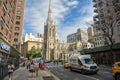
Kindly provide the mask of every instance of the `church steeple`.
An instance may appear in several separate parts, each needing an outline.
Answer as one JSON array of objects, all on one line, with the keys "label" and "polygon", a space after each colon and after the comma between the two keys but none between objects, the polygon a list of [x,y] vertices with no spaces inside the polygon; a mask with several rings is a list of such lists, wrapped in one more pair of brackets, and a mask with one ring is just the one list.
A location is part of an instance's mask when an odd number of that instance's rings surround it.
[{"label": "church steeple", "polygon": [[49,7],[48,14],[47,23],[52,23],[53,22],[52,17],[52,9],[51,4],[51,0],[49,2]]}]

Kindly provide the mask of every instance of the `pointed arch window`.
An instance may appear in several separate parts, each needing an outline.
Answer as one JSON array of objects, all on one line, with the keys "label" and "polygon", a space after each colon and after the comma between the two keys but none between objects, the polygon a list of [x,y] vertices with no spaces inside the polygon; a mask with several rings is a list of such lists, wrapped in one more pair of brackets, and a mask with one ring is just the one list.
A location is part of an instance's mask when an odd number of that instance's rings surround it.
[{"label": "pointed arch window", "polygon": [[52,30],[51,28],[51,30],[51,38],[53,33]]},{"label": "pointed arch window", "polygon": [[54,36],[54,28],[52,31],[52,36]]},{"label": "pointed arch window", "polygon": [[51,30],[50,28],[49,35],[51,38]]}]

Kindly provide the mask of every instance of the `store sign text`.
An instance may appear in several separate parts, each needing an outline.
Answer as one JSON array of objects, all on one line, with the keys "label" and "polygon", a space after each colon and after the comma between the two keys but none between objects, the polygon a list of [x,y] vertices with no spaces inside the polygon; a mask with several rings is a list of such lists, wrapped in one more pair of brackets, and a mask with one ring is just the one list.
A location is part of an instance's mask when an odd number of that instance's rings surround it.
[{"label": "store sign text", "polygon": [[2,42],[1,44],[0,42],[0,46],[2,50],[3,49],[7,51],[10,51],[10,46],[9,46]]}]

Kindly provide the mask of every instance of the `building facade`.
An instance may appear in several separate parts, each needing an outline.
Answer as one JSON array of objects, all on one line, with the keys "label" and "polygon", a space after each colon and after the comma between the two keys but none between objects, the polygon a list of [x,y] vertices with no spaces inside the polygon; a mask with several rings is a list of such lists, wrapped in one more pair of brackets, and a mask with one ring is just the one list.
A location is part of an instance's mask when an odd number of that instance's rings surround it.
[{"label": "building facade", "polygon": [[80,41],[83,42],[87,42],[88,40],[88,36],[86,32],[79,28],[78,30],[77,28],[77,32],[69,35],[67,37],[67,41],[68,43],[72,43]]},{"label": "building facade", "polygon": [[[109,28],[107,29],[106,27],[106,30],[110,30],[111,28],[113,30],[113,34],[112,41],[115,43],[119,43],[120,41],[120,30],[119,32],[120,28],[120,0],[93,0],[94,5],[93,5],[95,9],[94,8],[94,12],[97,14],[93,17],[94,21],[94,37],[95,47],[98,47],[107,45],[106,40],[108,43],[108,39],[106,39],[106,38],[105,34],[106,35],[103,30],[105,27],[103,26],[107,26]],[[111,30],[110,33],[108,34],[111,34]],[[112,24],[112,28],[111,26]]]},{"label": "building facade", "polygon": [[25,34],[25,36],[23,38],[23,42],[32,41],[44,42],[44,36],[42,34],[38,34],[37,37],[35,36],[31,33],[29,34]]},{"label": "building facade", "polygon": [[24,10],[25,0],[14,0],[16,1],[15,14],[14,21],[15,19],[14,23],[13,34],[13,44],[14,48],[15,48],[20,52],[21,52],[21,48],[22,36],[22,32],[23,22],[24,14]]},{"label": "building facade", "polygon": [[44,39],[42,34],[37,35],[37,37],[33,35],[32,34],[31,32],[30,34],[26,34],[23,38],[23,44],[21,45],[22,47],[21,48],[21,52],[24,57],[27,57],[27,52],[33,48],[31,47],[35,47],[35,49],[37,49],[41,50],[41,53],[43,51],[44,43]]},{"label": "building facade", "polygon": [[94,33],[93,30],[93,25],[89,26],[91,27],[88,27],[87,31],[88,35],[88,39],[89,41],[93,40]]},{"label": "building facade", "polygon": [[36,50],[37,49],[39,49],[42,53],[43,49],[43,45],[44,46],[43,42],[35,41],[26,41],[26,43],[25,41],[23,45],[22,43],[22,47],[21,51],[23,56],[26,57],[27,57],[28,50],[29,52],[34,46]]},{"label": "building facade", "polygon": [[59,42],[58,37],[56,31],[56,26],[54,22],[53,23],[52,15],[51,0],[50,1],[49,7],[47,20],[44,26],[44,44],[43,57],[47,60],[63,60],[61,61],[65,60],[64,61],[68,59],[68,53],[69,55],[68,50],[69,44],[67,43],[63,43]]},{"label": "building facade", "polygon": [[24,0],[0,0],[0,36],[1,36],[8,42],[13,46],[20,52],[21,39],[22,33],[23,16],[24,14]]}]

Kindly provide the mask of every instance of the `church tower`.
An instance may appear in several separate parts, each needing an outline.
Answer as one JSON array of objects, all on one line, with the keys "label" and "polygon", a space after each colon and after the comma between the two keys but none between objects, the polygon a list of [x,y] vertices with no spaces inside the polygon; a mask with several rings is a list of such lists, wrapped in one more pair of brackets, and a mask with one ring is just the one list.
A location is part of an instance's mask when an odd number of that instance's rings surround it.
[{"label": "church tower", "polygon": [[52,13],[51,0],[50,0],[49,5],[48,16],[45,24],[44,25],[44,54],[43,55],[46,60],[54,60],[54,56],[55,52],[54,54],[55,50],[54,52],[55,48],[56,40],[56,27],[53,21],[52,17]]}]

